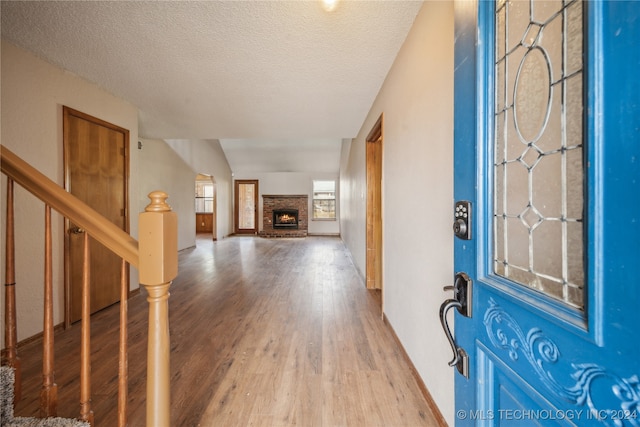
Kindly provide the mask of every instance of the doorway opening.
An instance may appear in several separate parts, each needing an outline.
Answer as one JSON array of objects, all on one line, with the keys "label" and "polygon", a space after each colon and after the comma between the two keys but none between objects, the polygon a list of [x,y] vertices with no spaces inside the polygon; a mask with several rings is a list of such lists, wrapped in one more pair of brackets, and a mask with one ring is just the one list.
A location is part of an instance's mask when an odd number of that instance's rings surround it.
[{"label": "doorway opening", "polygon": [[217,204],[215,179],[211,176],[206,174],[198,174],[195,181],[195,196],[196,234],[211,234],[213,240],[217,240],[217,232],[216,204]]},{"label": "doorway opening", "polygon": [[382,184],[382,155],[383,133],[383,115],[381,115],[376,122],[366,139],[366,171],[367,193],[366,220],[366,288],[371,289],[383,289],[382,278]]},{"label": "doorway opening", "polygon": [[235,234],[258,234],[258,180],[236,180],[234,189],[235,227]]}]

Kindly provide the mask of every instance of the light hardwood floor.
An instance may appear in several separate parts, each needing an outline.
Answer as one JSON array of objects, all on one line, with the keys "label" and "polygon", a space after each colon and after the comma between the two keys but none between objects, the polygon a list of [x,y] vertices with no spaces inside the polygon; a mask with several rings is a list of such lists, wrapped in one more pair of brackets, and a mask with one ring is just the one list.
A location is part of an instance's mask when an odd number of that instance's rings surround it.
[{"label": "light hardwood floor", "polygon": [[[197,238],[197,246],[180,252],[179,275],[172,285],[170,302],[172,426],[433,426],[437,424],[388,325],[381,320],[380,293],[366,290],[340,239],[332,237],[310,237],[299,239],[265,239],[254,237],[233,237],[213,242],[205,235]],[[118,311],[117,304],[94,315],[92,322],[92,396],[96,426],[115,426],[117,406],[117,365]],[[130,317],[129,326],[129,426],[144,426],[145,375],[147,312],[145,291],[129,300]],[[59,416],[78,416],[78,393],[79,324],[56,334],[56,375],[59,399]],[[23,367],[23,399],[16,408],[17,415],[37,415],[41,357],[36,342],[20,348]]]}]

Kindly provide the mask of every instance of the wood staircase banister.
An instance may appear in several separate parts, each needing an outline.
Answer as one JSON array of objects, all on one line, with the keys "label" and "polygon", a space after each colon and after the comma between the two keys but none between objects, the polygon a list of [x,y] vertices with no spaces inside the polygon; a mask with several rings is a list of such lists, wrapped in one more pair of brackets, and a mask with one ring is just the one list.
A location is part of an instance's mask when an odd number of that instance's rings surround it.
[{"label": "wood staircase banister", "polygon": [[138,242],[124,231],[84,203],[78,200],[50,179],[24,161],[5,146],[0,146],[1,171],[21,186],[43,201],[78,226],[84,229],[94,238],[106,247],[123,258],[131,265],[137,268],[139,264]]},{"label": "wood staircase banister", "polygon": [[168,195],[160,190],[149,193],[150,203],[139,216],[140,243],[94,210],[41,173],[4,146],[0,146],[1,172],[7,176],[7,252],[5,296],[5,310],[7,322],[5,326],[5,343],[11,357],[8,364],[19,371],[19,360],[16,350],[16,323],[13,211],[13,182],[17,183],[45,203],[45,298],[43,336],[43,387],[41,393],[41,414],[46,417],[55,415],[57,402],[57,387],[54,382],[53,367],[53,306],[51,224],[51,209],[55,210],[86,232],[84,238],[81,343],[81,419],[93,425],[90,390],[90,283],[88,245],[89,235],[122,259],[119,364],[118,426],[126,426],[127,376],[127,307],[128,283],[125,278],[128,271],[127,263],[138,269],[141,286],[148,291],[149,313],[147,357],[147,426],[170,427],[170,350],[168,304],[169,288],[178,271],[177,216],[166,202]]}]

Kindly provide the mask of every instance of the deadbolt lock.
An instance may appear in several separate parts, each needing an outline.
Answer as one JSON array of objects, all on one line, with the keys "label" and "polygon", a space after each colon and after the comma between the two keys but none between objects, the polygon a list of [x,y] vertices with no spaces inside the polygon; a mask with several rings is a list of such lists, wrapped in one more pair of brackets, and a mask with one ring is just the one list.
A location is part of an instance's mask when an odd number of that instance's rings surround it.
[{"label": "deadbolt lock", "polygon": [[454,217],[453,230],[455,235],[459,238],[465,240],[471,240],[471,217],[472,215],[471,202],[462,200],[455,203],[454,213]]}]

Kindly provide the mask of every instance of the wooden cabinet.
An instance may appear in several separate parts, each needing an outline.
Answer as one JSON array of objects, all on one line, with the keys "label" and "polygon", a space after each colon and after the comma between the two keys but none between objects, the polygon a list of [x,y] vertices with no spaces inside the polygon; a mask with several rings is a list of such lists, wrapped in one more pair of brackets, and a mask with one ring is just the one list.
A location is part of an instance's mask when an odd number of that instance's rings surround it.
[{"label": "wooden cabinet", "polygon": [[213,232],[213,213],[196,213],[196,233],[207,232],[209,233]]}]

